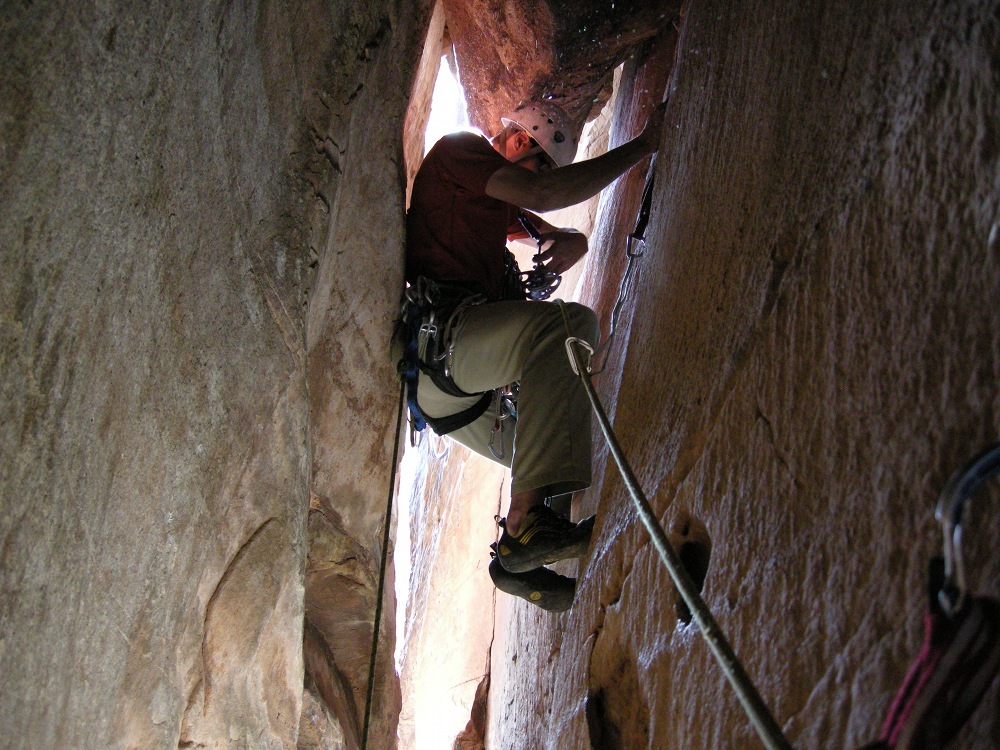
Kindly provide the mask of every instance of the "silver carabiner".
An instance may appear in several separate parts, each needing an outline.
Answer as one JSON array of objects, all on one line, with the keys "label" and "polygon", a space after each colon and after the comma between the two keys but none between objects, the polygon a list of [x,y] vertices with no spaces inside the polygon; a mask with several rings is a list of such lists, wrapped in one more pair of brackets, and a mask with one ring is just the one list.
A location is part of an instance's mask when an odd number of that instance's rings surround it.
[{"label": "silver carabiner", "polygon": [[[569,360],[570,366],[574,374],[579,377],[581,374],[578,368],[578,362],[589,374],[591,370],[591,360],[594,354],[594,348],[586,341],[574,336],[569,336],[564,342]],[[587,352],[587,359],[586,363],[578,361],[578,351],[573,348],[574,343]]]},{"label": "silver carabiner", "polygon": [[[489,439],[488,448],[493,456],[499,461],[504,459],[505,455],[505,449],[504,428],[502,420],[497,419],[491,432],[490,441]],[[495,445],[495,440],[499,434],[499,453]]]},{"label": "silver carabiner", "polygon": [[430,341],[437,336],[439,328],[436,321],[436,312],[432,307],[423,320],[419,329],[417,338],[418,352],[418,358],[426,362],[427,354],[427,349]]},{"label": "silver carabiner", "polygon": [[939,603],[947,615],[951,616],[960,611],[965,604],[968,588],[962,542],[967,504],[980,488],[1000,471],[1000,442],[985,450],[952,475],[942,491],[937,504],[935,516],[942,526],[944,540],[945,582],[938,594]]},{"label": "silver carabiner", "polygon": [[[511,417],[516,417],[516,408],[515,404],[516,396],[515,385],[511,384],[512,393],[508,394],[505,389],[497,389],[497,399],[496,416],[494,426],[492,430],[488,447],[493,456],[498,460],[503,460],[506,452],[504,433],[505,432],[504,423]],[[494,446],[499,434],[499,453]]]},{"label": "silver carabiner", "polygon": [[[640,258],[644,256],[646,247],[646,241],[644,237],[637,237],[631,234],[626,237],[626,258]],[[638,243],[639,249],[634,249],[634,243]]]}]

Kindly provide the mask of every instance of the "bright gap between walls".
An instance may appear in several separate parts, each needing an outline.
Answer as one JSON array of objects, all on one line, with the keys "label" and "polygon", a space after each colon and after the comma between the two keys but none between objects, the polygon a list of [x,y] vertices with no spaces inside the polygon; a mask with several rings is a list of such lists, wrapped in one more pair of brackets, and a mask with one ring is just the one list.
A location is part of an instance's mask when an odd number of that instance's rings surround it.
[{"label": "bright gap between walls", "polygon": [[[410,528],[411,519],[424,517],[422,504],[427,498],[428,483],[434,480],[428,472],[441,470],[434,460],[448,453],[448,441],[427,430],[418,436],[418,445],[411,448],[409,436],[404,434],[394,513],[396,529],[394,560],[396,611],[396,634],[394,665],[404,694],[397,741],[401,750],[427,750],[451,746],[468,721],[478,678],[470,682],[467,664],[442,664],[438,670],[420,650],[425,648],[423,613],[409,610],[410,606],[423,607],[422,601],[410,600],[412,582],[422,591],[411,567],[413,537],[419,537],[423,530]],[[442,136],[459,131],[481,132],[470,125],[464,94],[452,55],[445,53],[440,59],[424,135],[424,155]],[[584,127],[577,159],[588,158],[607,151],[613,94],[601,113]],[[596,196],[587,202],[543,216],[555,226],[572,226],[591,236],[600,198]],[[577,283],[588,264],[585,260],[567,273],[555,296],[569,300],[575,299]],[[507,245],[523,268],[531,268],[536,246],[512,242]],[[617,90],[620,68],[614,76],[613,92]],[[470,455],[468,460],[488,462],[480,456]],[[475,649],[481,646],[476,642],[460,644]],[[506,483],[499,493],[504,496],[510,485]],[[416,633],[407,628],[418,621]],[[499,506],[495,512],[500,512],[504,504],[494,497]],[[489,643],[481,645],[488,653]],[[455,682],[446,680],[457,675]]]},{"label": "bright gap between walls", "polygon": [[[425,468],[421,463],[419,446],[411,446],[407,436],[399,469],[399,482],[397,496],[400,500],[405,499],[406,506],[399,505],[396,510],[397,522],[397,533],[394,557],[396,606],[396,632],[395,665],[397,674],[401,672],[406,641],[405,624],[410,582],[410,514],[409,501],[423,495],[413,490],[423,481]],[[456,74],[449,63],[449,55],[442,55],[432,97],[432,102],[424,139],[424,155],[442,136],[470,128],[464,92]],[[421,439],[438,439],[428,431]]]}]

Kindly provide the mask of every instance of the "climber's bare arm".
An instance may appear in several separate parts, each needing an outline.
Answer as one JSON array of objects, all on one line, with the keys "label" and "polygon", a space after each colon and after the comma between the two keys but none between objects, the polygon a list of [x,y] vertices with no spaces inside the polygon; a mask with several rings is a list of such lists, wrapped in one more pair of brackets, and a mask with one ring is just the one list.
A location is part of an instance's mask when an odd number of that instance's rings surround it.
[{"label": "climber's bare arm", "polygon": [[661,140],[665,103],[656,107],[650,115],[641,134],[624,144],[598,157],[549,171],[533,172],[513,164],[499,168],[487,182],[485,192],[492,197],[534,211],[548,211],[576,204],[596,194],[632,166],[656,151]]}]

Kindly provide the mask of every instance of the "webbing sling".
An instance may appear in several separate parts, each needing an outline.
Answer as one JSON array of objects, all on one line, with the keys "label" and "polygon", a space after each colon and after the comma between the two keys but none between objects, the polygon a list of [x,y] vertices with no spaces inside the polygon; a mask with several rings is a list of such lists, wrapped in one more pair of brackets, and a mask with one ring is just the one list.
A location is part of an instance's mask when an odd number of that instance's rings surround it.
[{"label": "webbing sling", "polygon": [[1000,602],[991,597],[970,595],[967,590],[962,549],[963,526],[966,507],[971,498],[1000,471],[1000,443],[985,450],[952,475],[941,494],[936,513],[944,531],[944,557],[931,560],[928,581],[928,606],[924,614],[925,641],[889,708],[877,742],[865,746],[862,750],[941,750],[957,735],[977,706],[1000,669]]},{"label": "webbing sling", "polygon": [[468,425],[475,421],[488,410],[495,394],[491,391],[483,393],[480,400],[467,409],[455,414],[437,418],[424,414],[423,418],[436,434],[443,436]]},{"label": "webbing sling", "polygon": [[406,402],[414,431],[420,432],[428,426],[437,434],[442,436],[471,424],[487,411],[492,402],[493,392],[485,392],[477,402],[468,408],[455,414],[442,417],[432,417],[422,412],[417,399],[419,378],[421,370],[428,375],[439,389],[451,395],[478,395],[474,394],[455,393],[439,377],[436,371],[422,365],[417,355],[417,341],[415,333],[407,344],[400,365],[400,372],[405,384]]},{"label": "webbing sling", "polygon": [[418,349],[418,335],[421,323],[420,317],[416,316],[404,317],[401,323],[404,328],[405,344],[403,356],[399,363],[399,372],[405,384],[406,403],[409,411],[412,428],[418,432],[424,430],[427,426],[427,421],[419,407],[417,400],[417,393],[420,371]]},{"label": "webbing sling", "polygon": [[961,611],[952,616],[943,610],[936,597],[940,587],[932,582],[943,580],[941,561],[939,557],[932,564],[929,608],[924,613],[924,641],[886,715],[878,742],[866,746],[861,750],[937,750],[945,747],[965,724],[994,678],[1000,661],[1000,603],[990,597],[974,596],[968,598]]}]

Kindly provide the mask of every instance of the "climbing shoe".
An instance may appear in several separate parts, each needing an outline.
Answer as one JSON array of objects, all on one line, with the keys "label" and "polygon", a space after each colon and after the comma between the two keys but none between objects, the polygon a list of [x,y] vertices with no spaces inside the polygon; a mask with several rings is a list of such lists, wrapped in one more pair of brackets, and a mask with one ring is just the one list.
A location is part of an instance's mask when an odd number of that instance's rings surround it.
[{"label": "climbing shoe", "polygon": [[[488,568],[491,578],[498,589],[512,595],[517,596],[550,612],[561,612],[569,609],[573,602],[576,583],[575,579],[564,576],[543,567],[523,573],[512,573],[504,569],[497,557],[491,553],[492,560]],[[490,545],[495,548],[497,543]]]},{"label": "climbing shoe", "polygon": [[505,519],[497,519],[503,531],[497,546],[497,556],[504,568],[511,573],[523,573],[553,562],[583,555],[588,547],[595,520],[594,515],[575,524],[544,505],[539,505],[530,510],[522,523],[517,537],[512,536],[506,529]]}]

